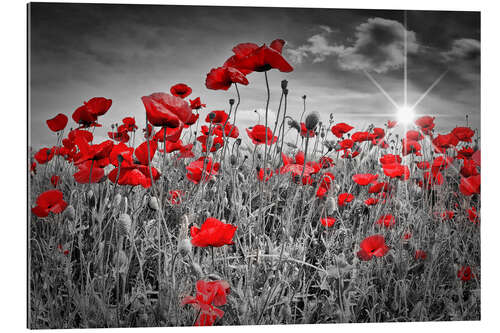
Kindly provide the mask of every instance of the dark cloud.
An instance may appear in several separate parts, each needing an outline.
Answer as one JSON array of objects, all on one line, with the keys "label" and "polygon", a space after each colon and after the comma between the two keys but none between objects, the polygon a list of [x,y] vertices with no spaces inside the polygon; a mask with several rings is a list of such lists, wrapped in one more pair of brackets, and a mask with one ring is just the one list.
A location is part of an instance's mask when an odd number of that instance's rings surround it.
[{"label": "dark cloud", "polygon": [[447,62],[459,61],[463,60],[468,61],[472,61],[479,60],[480,56],[480,43],[478,40],[467,38],[455,39],[450,50],[442,53],[443,56]]}]

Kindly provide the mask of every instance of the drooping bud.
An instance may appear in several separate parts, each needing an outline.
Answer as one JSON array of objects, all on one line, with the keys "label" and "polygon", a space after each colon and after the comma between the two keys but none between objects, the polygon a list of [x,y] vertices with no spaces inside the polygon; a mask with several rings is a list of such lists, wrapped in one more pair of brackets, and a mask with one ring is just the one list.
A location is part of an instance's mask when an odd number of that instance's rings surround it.
[{"label": "drooping bud", "polygon": [[296,120],[292,119],[291,118],[288,122],[289,127],[293,128],[300,132],[301,129],[299,124]]},{"label": "drooping bud", "polygon": [[132,222],[131,218],[128,214],[124,213],[123,213],[119,216],[117,228],[119,236],[126,237],[130,234],[131,226]]},{"label": "drooping bud", "polygon": [[287,89],[288,81],[286,80],[282,80],[281,83],[281,87],[283,90]]},{"label": "drooping bud", "polygon": [[314,130],[316,127],[319,121],[319,114],[316,112],[312,112],[308,114],[305,120],[305,125],[307,130]]},{"label": "drooping bud", "polygon": [[159,209],[159,205],[158,200],[155,196],[151,196],[149,199],[148,204],[149,208],[155,211],[158,211]]}]

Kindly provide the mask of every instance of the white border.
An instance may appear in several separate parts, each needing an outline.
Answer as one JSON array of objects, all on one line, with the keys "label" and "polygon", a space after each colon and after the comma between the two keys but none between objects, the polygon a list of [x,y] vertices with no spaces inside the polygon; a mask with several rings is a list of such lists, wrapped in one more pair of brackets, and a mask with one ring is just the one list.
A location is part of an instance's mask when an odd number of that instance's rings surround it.
[{"label": "white border", "polygon": [[[497,204],[500,188],[498,181],[500,128],[498,95],[499,85],[499,36],[500,6],[497,1],[435,0],[402,1],[398,0],[338,0],[333,2],[316,0],[300,1],[273,0],[271,6],[279,7],[361,8],[382,9],[463,10],[480,10],[482,14],[481,40],[482,44],[482,104],[481,125],[483,158],[482,175],[483,180],[482,193],[482,320],[477,322],[414,323],[404,324],[366,324],[298,326],[262,326],[258,328],[266,331],[286,329],[297,332],[307,329],[326,331],[337,330],[380,332],[412,332],[449,330],[454,332],[471,331],[493,331],[499,324],[497,311],[499,292],[497,280],[500,276],[498,260],[498,248],[499,226]],[[0,250],[1,256],[0,307],[2,332],[24,331],[26,324],[26,138],[26,2],[11,0],[8,4],[2,3],[1,37],[2,45],[2,92],[1,115],[2,129],[1,190],[2,202]],[[249,6],[249,1],[235,0],[210,0],[206,1],[183,1],[182,4],[199,5]],[[180,1],[109,1],[84,1],[91,3],[104,3],[180,4]],[[226,327],[206,328],[202,332],[231,332],[236,329],[249,332],[256,327]],[[136,329],[132,332],[145,332],[161,330],[195,332],[195,328],[160,328],[156,329]],[[252,1],[251,6],[270,6],[269,0]],[[114,328],[104,332],[115,332]],[[96,330],[85,330],[90,333]]]}]

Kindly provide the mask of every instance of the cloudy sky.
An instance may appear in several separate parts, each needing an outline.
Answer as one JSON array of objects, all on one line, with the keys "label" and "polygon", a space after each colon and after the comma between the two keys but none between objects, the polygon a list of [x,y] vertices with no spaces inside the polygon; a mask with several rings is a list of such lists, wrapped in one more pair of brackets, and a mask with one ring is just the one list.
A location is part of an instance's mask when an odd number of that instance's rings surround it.
[{"label": "cloudy sky", "polygon": [[[378,82],[398,105],[403,105],[404,12],[383,10],[291,9],[267,8],[71,4],[30,4],[30,76],[31,143],[34,148],[55,145],[55,135],[49,132],[44,120],[64,112],[70,119],[68,127],[77,127],[71,119],[72,112],[85,101],[95,96],[111,98],[113,103],[108,113],[98,119],[104,127],[96,130],[96,137],[104,139],[110,124],[118,122],[125,116],[135,116],[140,126],[144,126],[145,112],[140,97],[155,92],[168,92],[172,85],[181,82],[192,86],[193,92],[189,98],[200,97],[207,106],[201,117],[211,110],[227,109],[228,98],[235,98],[235,90],[223,91],[208,90],[204,84],[206,75],[212,68],[221,66],[232,53],[231,48],[241,42],[268,43],[277,38],[285,39],[286,43],[283,54],[295,69],[290,74],[273,70],[268,73],[271,87],[271,112],[278,108],[281,79],[289,80],[289,113],[298,118],[302,109],[302,96],[307,95],[307,110],[319,112],[325,122],[333,112],[334,119],[363,127],[372,123],[380,127],[389,119],[395,119],[396,108],[367,77],[366,72]],[[474,12],[407,11],[408,87],[408,105],[413,105],[432,84],[445,73],[441,80],[415,108],[417,115],[436,115],[437,131],[446,131],[458,125],[465,125],[465,115],[469,115],[469,125],[479,129],[480,109],[480,13]],[[243,136],[243,128],[258,123],[258,115],[252,111],[265,109],[266,95],[263,73],[253,73],[247,76],[251,84],[240,89],[242,101],[238,113],[238,125]]]}]

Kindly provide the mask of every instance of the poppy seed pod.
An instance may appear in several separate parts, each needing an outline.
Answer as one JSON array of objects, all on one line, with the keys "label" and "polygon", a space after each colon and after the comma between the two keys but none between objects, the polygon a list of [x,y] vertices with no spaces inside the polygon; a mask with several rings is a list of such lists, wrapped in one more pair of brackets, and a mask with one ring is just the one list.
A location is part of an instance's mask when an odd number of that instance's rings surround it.
[{"label": "poppy seed pod", "polygon": [[126,237],[129,235],[131,228],[132,221],[130,216],[125,213],[123,213],[119,216],[117,228],[119,236]]},{"label": "poppy seed pod", "polygon": [[282,80],[281,83],[281,87],[283,90],[287,89],[288,81],[286,80]]},{"label": "poppy seed pod", "polygon": [[237,161],[237,157],[235,155],[231,155],[230,158],[230,163],[232,166],[236,165]]},{"label": "poppy seed pod", "polygon": [[288,89],[284,89],[283,92],[285,96],[287,96],[289,92],[289,90]]},{"label": "poppy seed pod", "polygon": [[192,245],[190,240],[186,238],[183,239],[178,242],[178,251],[182,256],[186,256],[190,254],[192,250]]},{"label": "poppy seed pod", "polygon": [[229,103],[230,105],[234,105],[235,101],[234,99],[229,99]]},{"label": "poppy seed pod", "polygon": [[158,200],[155,196],[151,196],[149,199],[148,204],[149,208],[155,211],[158,211],[159,209],[159,205]]},{"label": "poppy seed pod", "polygon": [[302,98],[304,101],[306,99],[306,95],[303,95]]},{"label": "poppy seed pod", "polygon": [[72,221],[75,219],[75,210],[73,206],[72,205],[68,205],[65,210],[64,213],[65,218],[66,218]]},{"label": "poppy seed pod", "polygon": [[309,113],[305,120],[305,125],[307,130],[314,130],[317,125],[319,121],[319,114],[316,112],[313,112]]}]

